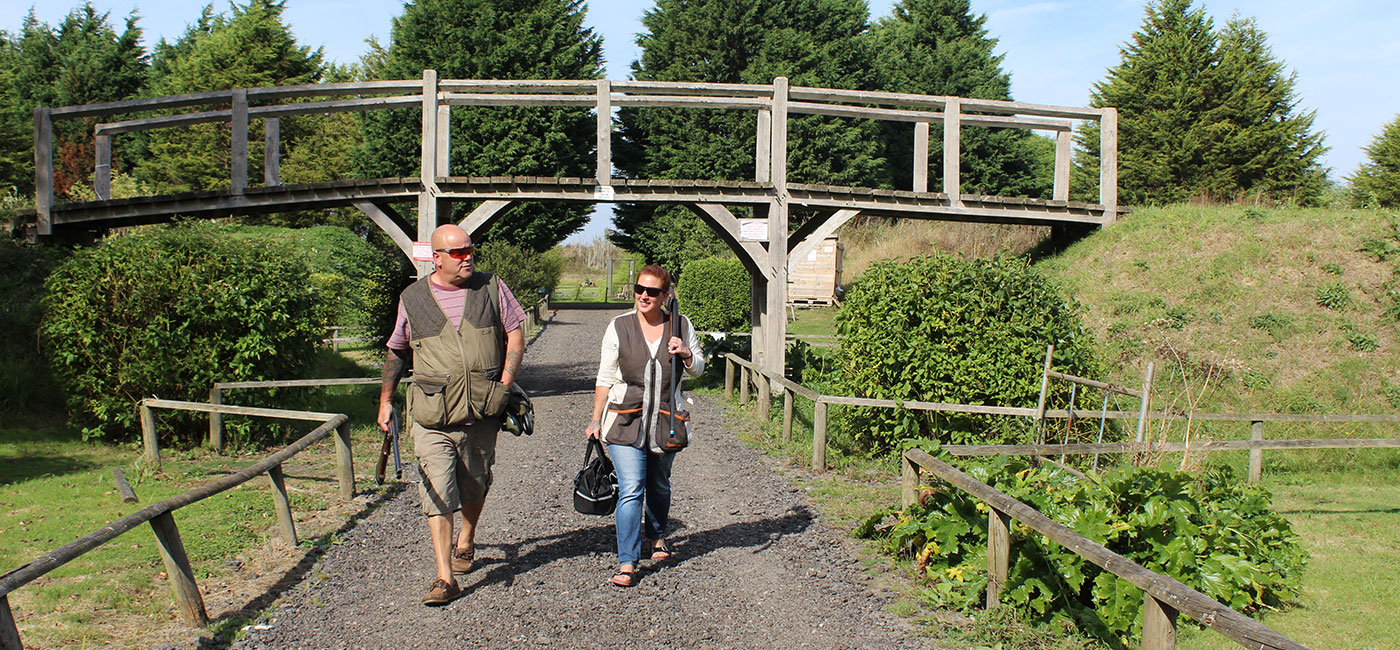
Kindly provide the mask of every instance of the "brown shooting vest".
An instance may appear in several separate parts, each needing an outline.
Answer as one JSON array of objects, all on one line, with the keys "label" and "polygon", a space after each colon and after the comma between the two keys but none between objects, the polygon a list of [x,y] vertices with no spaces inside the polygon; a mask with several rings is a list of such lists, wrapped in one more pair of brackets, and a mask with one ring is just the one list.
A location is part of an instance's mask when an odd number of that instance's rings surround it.
[{"label": "brown shooting vest", "polygon": [[[618,366],[626,386],[626,391],[621,401],[608,404],[608,410],[617,416],[604,436],[604,442],[641,448],[645,445],[644,425],[650,424],[650,418],[667,416],[670,412],[673,397],[670,393],[671,357],[666,341],[670,335],[670,321],[671,315],[667,314],[667,322],[655,356],[651,355],[636,314],[634,311],[612,321],[618,340]],[[685,340],[684,319],[675,334]],[[651,377],[646,377],[649,364],[652,368]],[[659,363],[659,368],[652,361]]]},{"label": "brown shooting vest", "polygon": [[410,412],[415,422],[427,428],[449,427],[498,416],[503,412],[507,390],[499,382],[505,358],[505,334],[501,321],[498,283],[492,274],[475,271],[466,284],[462,317],[459,328],[453,328],[449,319],[433,295],[427,276],[419,279],[401,293],[410,331],[410,347],[413,357],[413,384],[410,390]]}]

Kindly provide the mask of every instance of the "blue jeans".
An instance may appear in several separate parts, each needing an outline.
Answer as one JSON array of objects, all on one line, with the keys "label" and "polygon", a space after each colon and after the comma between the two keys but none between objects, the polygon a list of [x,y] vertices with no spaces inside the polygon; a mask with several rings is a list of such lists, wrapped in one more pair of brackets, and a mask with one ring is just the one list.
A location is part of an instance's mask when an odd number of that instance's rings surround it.
[{"label": "blue jeans", "polygon": [[674,454],[652,454],[628,445],[609,444],[609,451],[618,479],[619,497],[616,509],[616,531],[619,565],[636,565],[641,554],[644,539],[665,539],[671,499],[670,478]]}]

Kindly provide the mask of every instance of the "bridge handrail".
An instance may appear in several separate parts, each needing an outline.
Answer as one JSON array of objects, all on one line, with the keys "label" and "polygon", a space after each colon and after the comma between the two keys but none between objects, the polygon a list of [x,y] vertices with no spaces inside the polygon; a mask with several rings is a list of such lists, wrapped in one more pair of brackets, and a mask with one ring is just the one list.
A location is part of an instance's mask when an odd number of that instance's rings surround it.
[{"label": "bridge handrail", "polygon": [[923,450],[909,449],[902,454],[902,502],[906,508],[916,501],[920,469],[926,470],[944,481],[981,500],[989,507],[987,607],[999,603],[1001,589],[1009,576],[1010,520],[1014,519],[1076,554],[1144,591],[1142,647],[1168,649],[1175,646],[1177,612],[1185,613],[1200,623],[1249,649],[1308,650],[1304,646],[1176,579],[1152,571],[1059,523],[1027,505],[935,458]]},{"label": "bridge handrail", "polygon": [[272,482],[274,502],[282,538],[295,546],[296,534],[281,468],[285,462],[336,431],[337,476],[340,496],[348,501],[354,495],[354,478],[347,415],[212,405],[164,400],[144,400],[142,404],[143,433],[153,421],[149,416],[149,408],[230,412],[236,410],[244,414],[323,421],[320,425],[296,441],[242,470],[143,508],[27,563],[0,575],[0,649],[20,648],[19,636],[8,602],[8,594],[144,523],[152,524],[183,620],[200,627],[208,624],[207,614],[172,514],[176,510],[239,486],[260,475],[267,474]]}]

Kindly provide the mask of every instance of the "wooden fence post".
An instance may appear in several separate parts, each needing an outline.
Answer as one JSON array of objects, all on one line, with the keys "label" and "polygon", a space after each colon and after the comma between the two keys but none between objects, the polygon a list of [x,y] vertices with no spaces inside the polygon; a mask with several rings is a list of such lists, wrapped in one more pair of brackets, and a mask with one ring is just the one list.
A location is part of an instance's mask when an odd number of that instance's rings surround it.
[{"label": "wooden fence post", "polygon": [[759,413],[760,419],[766,422],[769,418],[772,397],[771,394],[771,384],[766,372],[760,370],[755,373],[755,376],[758,389],[758,397]]},{"label": "wooden fence post", "polygon": [[917,502],[917,487],[919,479],[919,466],[906,455],[901,454],[901,501],[903,508],[907,508]]},{"label": "wooden fence post", "polygon": [[297,547],[298,541],[281,464],[270,468],[267,474],[271,485],[273,498],[281,537],[291,547]]},{"label": "wooden fence post", "polygon": [[1177,610],[1144,592],[1142,650],[1171,650],[1175,649]]},{"label": "wooden fence post", "polygon": [[0,650],[23,650],[16,623],[8,603],[7,595],[0,595]]},{"label": "wooden fence post", "polygon": [[790,389],[785,388],[783,393],[784,401],[784,405],[783,426],[782,435],[784,443],[790,442],[792,435],[793,405],[794,398],[793,393]]},{"label": "wooden fence post", "polygon": [[248,155],[248,106],[246,89],[233,89],[232,93],[231,128],[232,133],[231,152],[231,190],[233,194],[242,194],[247,187]]},{"label": "wooden fence post", "polygon": [[155,420],[153,412],[143,401],[139,407],[139,411],[144,449],[144,459],[147,464],[156,469],[160,469],[161,463]]},{"label": "wooden fence post", "polygon": [[1147,421],[1150,414],[1151,391],[1154,369],[1153,363],[1149,361],[1145,373],[1140,408],[1138,425],[1136,435],[1136,442],[1140,443],[1144,442]]},{"label": "wooden fence post", "polygon": [[724,358],[725,365],[724,368],[724,396],[727,401],[733,397],[734,381],[734,363],[727,354]]},{"label": "wooden fence post", "polygon": [[[215,453],[221,453],[224,445],[224,430],[222,417],[222,413],[212,412],[209,415],[209,444]],[[222,390],[217,383],[210,389],[209,398],[210,404],[222,404]]]},{"label": "wooden fence post", "polygon": [[[1263,449],[1259,447],[1255,447],[1250,449],[1249,458],[1249,482],[1256,483],[1260,481],[1262,476],[1262,457]],[[1251,441],[1263,441],[1263,421],[1253,421],[1251,424]]]},{"label": "wooden fence post", "polygon": [[986,607],[991,608],[999,604],[1000,594],[1004,587],[1009,574],[1009,560],[1010,542],[1009,533],[1010,515],[1000,511],[989,505],[988,526],[989,524],[987,557],[988,565],[988,579],[986,599]]},{"label": "wooden fence post", "polygon": [[335,438],[337,479],[339,484],[339,491],[341,498],[348,500],[352,499],[355,493],[353,462],[351,447],[350,425],[348,421],[338,426]]},{"label": "wooden fence post", "polygon": [[745,366],[740,366],[740,398],[739,396],[740,405],[746,405],[749,400],[749,368]]},{"label": "wooden fence post", "polygon": [[175,600],[183,621],[192,626],[204,627],[209,623],[207,613],[180,536],[171,512],[164,512],[149,521],[159,546],[166,571],[170,579]]},{"label": "wooden fence post", "polygon": [[1038,401],[1036,420],[1034,424],[1037,431],[1043,434],[1044,418],[1048,393],[1049,378],[1048,374],[1052,365],[1054,345],[1047,345],[1041,388]]},{"label": "wooden fence post", "polygon": [[828,404],[820,399],[815,404],[814,411],[813,434],[812,467],[813,471],[821,472],[825,470],[825,450],[827,434],[827,414]]}]

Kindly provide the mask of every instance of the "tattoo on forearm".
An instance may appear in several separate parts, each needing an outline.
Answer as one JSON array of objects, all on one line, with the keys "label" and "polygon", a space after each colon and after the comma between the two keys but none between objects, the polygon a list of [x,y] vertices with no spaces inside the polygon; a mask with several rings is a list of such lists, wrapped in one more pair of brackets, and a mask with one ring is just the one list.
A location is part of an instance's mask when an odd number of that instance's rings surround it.
[{"label": "tattoo on forearm", "polygon": [[513,377],[519,374],[520,368],[523,362],[524,351],[517,349],[507,350],[507,359],[504,368],[504,372],[508,373]]},{"label": "tattoo on forearm", "polygon": [[406,364],[404,359],[400,357],[390,350],[386,355],[381,378],[381,394],[386,393],[392,393],[401,379],[404,375],[406,370]]}]

